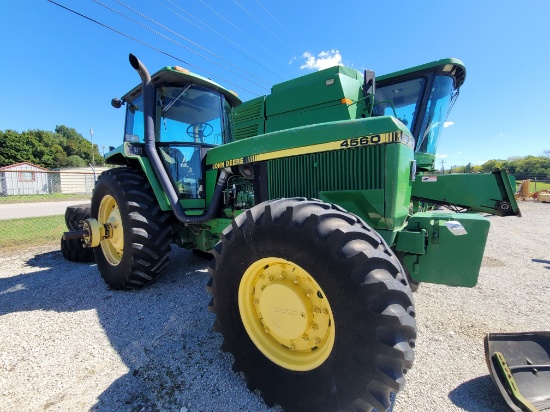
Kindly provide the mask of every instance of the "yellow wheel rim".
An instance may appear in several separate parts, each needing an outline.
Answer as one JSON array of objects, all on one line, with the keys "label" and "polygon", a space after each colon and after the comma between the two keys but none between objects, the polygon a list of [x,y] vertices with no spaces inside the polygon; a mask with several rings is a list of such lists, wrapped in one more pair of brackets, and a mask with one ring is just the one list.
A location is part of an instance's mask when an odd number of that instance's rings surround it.
[{"label": "yellow wheel rim", "polygon": [[107,224],[106,235],[105,239],[101,240],[100,245],[104,255],[108,262],[114,266],[118,265],[122,260],[124,243],[123,229],[120,212],[116,201],[111,195],[105,195],[102,199],[99,207],[98,216],[98,223],[102,226]]},{"label": "yellow wheel rim", "polygon": [[297,371],[309,371],[321,365],[329,356],[333,348],[335,337],[335,327],[333,315],[326,295],[314,278],[305,270],[291,261],[274,257],[259,259],[247,268],[241,280],[238,293],[238,304],[241,318],[248,334],[256,346],[265,356],[278,365],[287,369]]}]

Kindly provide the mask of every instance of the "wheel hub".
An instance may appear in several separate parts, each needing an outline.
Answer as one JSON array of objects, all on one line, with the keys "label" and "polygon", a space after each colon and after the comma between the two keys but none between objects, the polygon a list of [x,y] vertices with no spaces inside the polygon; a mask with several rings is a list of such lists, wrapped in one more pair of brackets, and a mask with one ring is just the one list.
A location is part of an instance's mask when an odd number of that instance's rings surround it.
[{"label": "wheel hub", "polygon": [[104,256],[111,265],[115,266],[119,264],[122,259],[124,244],[124,239],[122,222],[119,208],[115,199],[111,195],[106,195],[101,200],[98,212],[98,224],[104,228],[104,236],[100,243]]},{"label": "wheel hub", "polygon": [[310,274],[294,263],[284,259],[271,257],[258,260],[245,271],[239,287],[239,309],[244,326],[251,339],[259,350],[274,363],[291,370],[304,371],[311,370],[322,364],[330,354],[334,343],[335,329],[332,312],[328,301],[320,286]]},{"label": "wheel hub", "polygon": [[264,324],[273,334],[278,336],[282,341],[296,339],[302,336],[306,331],[310,322],[312,310],[311,305],[308,301],[304,290],[290,281],[279,281],[268,285],[259,296],[259,306],[256,311],[261,315]]}]

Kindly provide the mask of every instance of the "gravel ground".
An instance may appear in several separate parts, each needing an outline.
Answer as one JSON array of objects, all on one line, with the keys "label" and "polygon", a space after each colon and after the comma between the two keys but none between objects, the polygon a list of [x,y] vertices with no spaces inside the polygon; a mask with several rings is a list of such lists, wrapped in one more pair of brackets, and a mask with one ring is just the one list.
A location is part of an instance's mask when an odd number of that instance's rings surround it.
[{"label": "gravel ground", "polygon": [[[204,289],[208,278],[206,262],[184,250],[176,249],[172,252],[169,273],[145,290],[134,292],[110,291],[101,280],[95,265],[75,264],[63,260],[56,243],[17,252],[0,258],[0,411],[190,411],[276,411],[265,406],[258,395],[247,390],[245,379],[231,370],[231,356],[220,352],[221,337],[210,330],[215,317],[207,311],[209,296]],[[443,411],[489,412],[508,410],[488,374],[484,358],[483,338],[487,332],[508,332],[550,330],[550,204],[525,202],[520,205],[524,218],[491,218],[491,229],[478,285],[472,289],[423,284],[415,295],[418,329],[416,360],[403,392],[398,395],[393,412]]]}]

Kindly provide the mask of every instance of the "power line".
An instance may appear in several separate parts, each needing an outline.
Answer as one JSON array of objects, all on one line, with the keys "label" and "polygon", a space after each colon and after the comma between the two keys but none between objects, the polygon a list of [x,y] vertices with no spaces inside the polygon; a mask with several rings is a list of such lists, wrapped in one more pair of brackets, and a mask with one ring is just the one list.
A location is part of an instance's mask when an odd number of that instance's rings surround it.
[{"label": "power line", "polygon": [[132,40],[142,45],[167,56],[188,66],[193,67],[218,79],[226,83],[248,92],[256,96],[260,95],[247,89],[230,81],[223,78],[217,75],[185,61],[157,48],[139,40],[115,29],[100,22],[78,12],[62,5],[52,0],[47,0],[47,1],[60,7],[75,14],[88,20],[112,31],[123,36]]},{"label": "power line", "polygon": [[[234,49],[244,57],[283,80],[285,78],[278,73],[272,71],[273,67],[269,66],[266,62],[262,60],[257,56],[252,53],[233,41],[226,36],[210,26],[175,3],[170,0],[166,0],[170,3],[185,13],[191,16],[196,20],[216,34],[224,39],[236,47],[249,54],[252,58],[246,55],[238,50]],[[161,2],[160,4],[184,20],[189,22],[202,30],[204,30],[203,28],[193,23],[188,19],[184,17]]]},{"label": "power line", "polygon": [[[157,0],[157,2],[181,18],[199,29],[205,32],[207,31],[202,27],[188,19],[183,16],[175,11],[169,8],[169,7]],[[191,14],[189,13],[174,3],[170,0],[166,0],[170,3],[171,3],[189,15]],[[192,17],[197,18],[191,15]]]},{"label": "power line", "polygon": [[300,39],[295,36],[291,31],[270,12],[269,11],[259,0],[254,0],[267,12],[280,26],[286,30],[289,35],[290,35],[296,40],[303,44]]},{"label": "power line", "polygon": [[[256,76],[244,70],[240,67],[222,57],[217,55],[204,47],[196,43],[185,37],[165,26],[123,3],[122,1],[118,0],[113,0],[116,2],[127,8],[137,14],[158,25],[168,31],[183,39],[198,48],[208,53],[226,63],[240,70],[253,78],[258,80],[267,85],[269,84]],[[238,75],[238,73],[234,73]]]},{"label": "power line", "polygon": [[202,0],[197,0],[200,2],[221,18],[251,40],[262,48],[274,57],[278,59],[278,60],[282,60],[280,58],[269,50],[262,44],[238,27],[229,20],[219,13],[214,9],[207,4]]},{"label": "power line", "polygon": [[[247,78],[238,72],[229,69],[223,65],[195,51],[156,31],[144,24],[127,16],[120,12],[109,7],[97,0],[92,0],[92,1],[125,18],[143,27],[173,43],[193,53],[202,58],[227,70],[249,82],[265,90],[269,90],[267,88]],[[198,47],[227,63],[238,68],[247,74],[255,78],[258,78],[229,62],[205,49],[159,23],[126,5],[118,0],[114,0],[118,3],[145,18],[149,20]],[[267,85],[266,81],[260,80],[263,83]]]},{"label": "power line", "polygon": [[283,44],[290,50],[292,50],[290,46],[289,46],[281,39],[274,33],[270,30],[258,19],[239,3],[235,0],[234,1],[235,5],[236,4],[246,13],[254,20],[260,25],[273,36]]}]

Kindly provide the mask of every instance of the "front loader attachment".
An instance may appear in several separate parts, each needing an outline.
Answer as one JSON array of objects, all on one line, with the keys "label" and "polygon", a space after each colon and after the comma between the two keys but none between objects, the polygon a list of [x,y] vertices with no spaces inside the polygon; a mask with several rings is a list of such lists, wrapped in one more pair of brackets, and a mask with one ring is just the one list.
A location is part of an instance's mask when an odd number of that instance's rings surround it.
[{"label": "front loader attachment", "polygon": [[483,174],[418,175],[412,185],[412,196],[413,200],[446,206],[454,207],[501,216],[521,216],[512,188],[509,176],[505,170],[496,170],[492,173]]},{"label": "front loader attachment", "polygon": [[523,411],[536,412],[550,409],[550,332],[527,332],[525,333],[493,333],[487,334],[484,341],[486,361],[493,380],[507,403],[513,411]]}]

